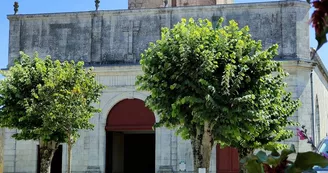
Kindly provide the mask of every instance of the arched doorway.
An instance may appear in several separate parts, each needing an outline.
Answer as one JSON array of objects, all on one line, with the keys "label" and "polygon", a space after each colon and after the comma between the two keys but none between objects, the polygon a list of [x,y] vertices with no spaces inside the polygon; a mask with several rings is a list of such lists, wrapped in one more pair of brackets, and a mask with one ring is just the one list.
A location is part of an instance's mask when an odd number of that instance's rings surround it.
[{"label": "arched doorway", "polygon": [[133,173],[137,172],[148,173],[153,173],[155,170],[155,133],[152,127],[155,122],[155,116],[145,105],[143,101],[138,99],[126,99],[117,103],[110,111],[107,118],[106,127],[106,173]]}]

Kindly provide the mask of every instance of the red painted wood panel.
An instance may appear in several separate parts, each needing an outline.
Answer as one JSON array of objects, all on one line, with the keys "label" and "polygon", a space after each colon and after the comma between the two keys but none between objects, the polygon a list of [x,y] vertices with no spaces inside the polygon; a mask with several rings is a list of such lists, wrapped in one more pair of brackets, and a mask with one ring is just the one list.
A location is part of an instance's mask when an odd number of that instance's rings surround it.
[{"label": "red painted wood panel", "polygon": [[239,158],[237,149],[229,147],[228,147],[221,149],[219,145],[217,145],[216,151],[217,149],[216,156],[216,163],[217,173],[239,173]]},{"label": "red painted wood panel", "polygon": [[111,110],[107,118],[106,130],[109,131],[137,131],[152,130],[152,126],[154,125],[155,121],[155,117],[152,111],[147,108],[142,100],[136,99],[125,99],[116,104]]}]

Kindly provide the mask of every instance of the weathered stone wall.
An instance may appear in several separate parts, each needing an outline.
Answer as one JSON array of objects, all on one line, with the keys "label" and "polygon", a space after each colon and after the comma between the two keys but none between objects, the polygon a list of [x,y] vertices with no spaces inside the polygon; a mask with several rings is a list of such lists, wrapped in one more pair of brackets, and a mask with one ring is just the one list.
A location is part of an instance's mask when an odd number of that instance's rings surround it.
[{"label": "weathered stone wall", "polygon": [[[311,117],[312,111],[311,106],[311,93],[310,74],[313,67],[313,62],[309,61],[282,61],[283,66],[284,70],[290,74],[285,80],[288,84],[287,91],[292,93],[292,99],[298,99],[301,101],[301,105],[291,118],[293,120],[300,123],[301,125],[305,125],[308,130],[308,134],[312,136],[312,128]],[[282,142],[289,145],[294,144],[297,151],[301,151],[302,152],[311,150],[310,145],[305,141],[299,141],[298,137],[296,135],[292,136],[294,137]],[[296,132],[296,127],[290,127],[289,129]]]},{"label": "weathered stone wall", "polygon": [[[148,43],[160,39],[160,27],[171,27],[183,17],[207,18],[215,22],[222,16],[228,19],[236,19],[241,26],[249,25],[254,38],[261,39],[265,49],[273,43],[279,44],[279,55],[276,59],[284,61],[284,67],[290,74],[288,80],[288,90],[293,92],[293,97],[302,100],[302,106],[295,114],[293,119],[307,126],[310,134],[312,131],[311,116],[310,74],[312,67],[312,62],[306,62],[310,59],[309,52],[309,35],[307,22],[308,18],[308,4],[304,2],[294,1],[225,5],[184,7],[153,9],[67,13],[8,16],[10,23],[9,66],[13,65],[13,59],[18,56],[19,49],[31,55],[37,50],[41,58],[49,54],[59,60],[84,60],[87,64],[96,66],[95,70],[98,81],[107,86],[98,105],[103,111],[92,118],[91,122],[96,125],[93,131],[82,131],[81,137],[73,147],[73,158],[72,169],[75,173],[88,171],[88,168],[98,168],[104,173],[105,165],[106,141],[104,129],[108,113],[113,106],[120,101],[127,98],[136,98],[144,100],[148,93],[137,92],[134,86],[136,75],[143,73],[138,63],[140,53],[147,48]],[[156,131],[156,171],[161,166],[170,165],[176,170],[180,161],[186,161],[187,171],[192,171],[193,164],[191,147],[189,141],[185,141],[174,135],[174,131],[159,127]],[[21,172],[32,173],[36,171],[36,148],[37,142],[31,141],[16,141],[9,137],[16,131],[7,129],[5,145],[5,173]],[[325,123],[325,112],[327,84],[320,71],[316,70],[315,91],[318,95],[321,119]],[[296,136],[285,142],[296,144],[297,150],[304,151],[310,148],[304,141],[299,142]],[[211,173],[215,173],[216,161],[214,148],[211,163]],[[67,168],[66,147],[64,144],[63,153],[63,171]],[[321,122],[320,127],[322,136],[327,131],[326,124]],[[321,91],[326,91],[322,95]]]},{"label": "weathered stone wall", "polygon": [[50,55],[57,59],[64,60],[82,60],[89,64],[95,65],[124,64],[138,64],[140,58],[140,54],[147,48],[149,42],[153,42],[160,38],[160,27],[171,27],[183,18],[206,18],[215,22],[222,16],[228,20],[235,19],[242,26],[249,25],[253,38],[262,40],[265,49],[274,43],[279,44],[279,57],[287,59],[304,58],[309,58],[308,18],[308,5],[306,2],[292,1],[285,1],[283,2],[276,2],[244,4],[184,7],[153,9],[90,12],[72,13],[48,14],[24,15],[8,16],[10,23],[9,60],[9,66],[13,64],[13,59],[18,56],[18,52],[21,50],[29,54],[38,51],[41,57]]},{"label": "weathered stone wall", "polygon": [[[300,126],[305,125],[307,130],[308,130],[307,134],[312,137],[314,136],[316,146],[318,142],[326,136],[328,132],[328,128],[327,124],[328,120],[328,107],[326,106],[328,103],[328,80],[327,71],[324,66],[320,59],[315,59],[312,61],[282,61],[284,69],[290,74],[286,79],[288,86],[287,90],[292,92],[292,98],[301,100],[301,105],[292,118],[292,119],[300,124]],[[302,152],[311,150],[310,145],[305,141],[300,141],[296,135],[291,138],[283,142],[289,144],[295,144],[296,150]],[[315,108],[313,114],[312,107],[312,100],[313,98]],[[312,80],[313,84],[311,87],[311,71],[312,73]],[[311,95],[311,88],[313,85],[313,95]],[[290,129],[296,131],[296,126]]]},{"label": "weathered stone wall", "polygon": [[216,4],[216,0],[177,0],[177,6],[195,6],[210,5],[214,5]]},{"label": "weathered stone wall", "polygon": [[[84,173],[91,170],[89,168],[99,168],[101,173],[105,173],[105,168],[106,162],[105,158],[106,154],[106,133],[105,128],[108,114],[112,107],[121,100],[134,98],[144,100],[148,94],[144,92],[137,92],[134,85],[136,79],[136,75],[142,74],[141,67],[139,66],[116,66],[114,67],[95,67],[96,77],[99,82],[106,86],[100,99],[100,103],[97,107],[101,108],[102,112],[94,115],[94,117],[89,121],[95,125],[94,130],[90,131],[81,131],[80,137],[74,145],[72,151],[72,173]],[[156,157],[156,172],[158,171],[160,166],[172,166],[175,171],[177,170],[180,161],[186,161],[187,171],[191,172],[193,169],[193,165],[191,145],[190,141],[185,141],[175,135],[175,131],[164,128],[157,128],[155,132],[156,138],[156,149],[155,153]],[[5,157],[5,162],[4,173],[15,173],[19,172],[30,173],[35,173],[37,168],[37,141],[15,141],[11,136],[17,131],[13,130],[6,130]],[[67,145],[63,144],[63,162],[62,171],[65,172],[67,168]],[[211,169],[211,173],[216,173],[215,147],[212,152]],[[160,120],[156,115],[156,121]]]},{"label": "weathered stone wall", "polygon": [[129,0],[128,3],[128,8],[131,9],[153,8],[168,7],[190,6],[202,6],[220,4],[229,4],[233,3],[233,0],[167,0],[166,2],[167,4],[164,3],[164,0]]},{"label": "weathered stone wall", "polygon": [[[82,131],[81,136],[73,148],[73,156],[72,169],[74,173],[82,173],[91,170],[87,168],[95,167],[99,168],[102,173],[105,169],[106,137],[105,129],[107,116],[112,107],[117,103],[124,99],[135,98],[144,100],[148,94],[143,92],[136,91],[134,84],[136,79],[136,75],[142,74],[141,67],[137,65],[132,66],[123,66],[95,67],[95,71],[99,82],[106,86],[106,90],[102,93],[100,104],[96,106],[101,108],[102,112],[95,115],[90,122],[96,125],[93,131]],[[312,67],[312,62],[283,61],[283,67],[290,75],[286,80],[288,83],[288,91],[293,92],[293,99],[301,99],[302,105],[292,118],[301,124],[306,126],[309,131],[308,133],[312,134],[311,102],[310,81],[310,75]],[[180,160],[186,163],[187,171],[192,171],[193,167],[193,163],[191,145],[189,140],[183,140],[179,137],[175,136],[175,132],[165,128],[158,128],[156,131],[156,171],[161,166],[170,165],[177,171]],[[5,173],[22,172],[31,173],[35,172],[37,160],[36,153],[37,142],[33,141],[16,141],[9,137],[16,132],[7,130],[5,148]],[[322,73],[317,68],[314,80],[315,92],[319,98],[321,121],[321,134],[325,136],[326,121],[325,116],[328,112],[325,106],[328,95],[327,88],[327,81],[321,77]],[[300,141],[295,137],[283,142],[287,144],[295,144],[297,151],[306,151],[310,150],[310,146],[304,141]],[[214,147],[211,162],[211,173],[215,173],[216,167],[216,152]],[[63,171],[67,169],[66,145],[63,146]],[[158,116],[155,120],[158,121]]]},{"label": "weathered stone wall", "polygon": [[164,5],[163,0],[129,0],[128,3],[128,7],[129,9],[133,9],[150,8],[155,8],[164,7]]},{"label": "weathered stone wall", "polygon": [[15,131],[17,130],[10,130],[6,129],[5,139],[4,156],[4,173],[17,173],[22,172],[31,173],[35,173],[37,169],[37,144],[39,144],[35,141],[17,141],[10,137],[17,132]]},{"label": "weathered stone wall", "polygon": [[319,66],[316,66],[313,73],[314,90],[315,108],[315,115],[314,117],[316,118],[315,123],[315,127],[316,137],[319,141],[325,137],[327,136],[328,132],[328,106],[327,108],[328,102],[328,92],[327,73],[326,75],[322,68],[319,68]]}]

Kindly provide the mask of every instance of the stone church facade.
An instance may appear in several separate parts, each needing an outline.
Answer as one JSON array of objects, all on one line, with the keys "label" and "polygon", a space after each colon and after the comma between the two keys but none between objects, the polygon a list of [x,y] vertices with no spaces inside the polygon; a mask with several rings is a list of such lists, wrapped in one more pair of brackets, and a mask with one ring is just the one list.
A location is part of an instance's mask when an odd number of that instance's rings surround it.
[{"label": "stone church facade", "polygon": [[[102,111],[90,120],[96,127],[91,131],[81,131],[81,136],[73,148],[72,172],[76,173],[89,172],[113,173],[134,172],[147,173],[146,168],[151,168],[150,172],[179,172],[179,168],[191,173],[193,169],[192,153],[190,141],[185,141],[175,135],[175,131],[164,128],[151,129],[151,126],[159,117],[144,107],[144,101],[148,93],[136,91],[135,84],[136,76],[142,74],[141,68],[139,64],[140,53],[147,48],[149,42],[153,42],[160,38],[160,27],[171,27],[183,18],[206,18],[215,22],[222,16],[227,20],[234,19],[242,26],[249,25],[253,38],[262,40],[264,49],[275,43],[279,44],[279,55],[276,59],[282,62],[284,67],[290,74],[287,80],[289,91],[293,92],[293,97],[301,99],[302,105],[292,118],[306,126],[309,131],[317,140],[325,137],[328,130],[326,126],[328,119],[328,92],[327,71],[319,57],[312,58],[309,46],[308,16],[309,6],[305,1],[283,1],[259,3],[231,4],[231,0],[170,0],[164,3],[160,0],[129,0],[129,10],[98,11],[25,15],[9,15],[10,29],[8,67],[13,66],[13,60],[21,50],[30,55],[37,51],[42,58],[48,55],[61,60],[83,60],[87,66],[93,66],[99,82],[106,86],[98,106]],[[17,130],[6,130],[4,158],[4,173],[31,173],[38,172],[38,141],[16,141],[10,137]],[[222,149],[215,147],[212,154],[210,173],[231,173],[238,172],[237,152],[231,148]],[[55,155],[52,173],[65,172],[67,165],[67,147],[63,144]],[[294,137],[284,143],[295,144],[298,151],[310,150],[309,144]],[[137,170],[141,164],[146,171]]]}]

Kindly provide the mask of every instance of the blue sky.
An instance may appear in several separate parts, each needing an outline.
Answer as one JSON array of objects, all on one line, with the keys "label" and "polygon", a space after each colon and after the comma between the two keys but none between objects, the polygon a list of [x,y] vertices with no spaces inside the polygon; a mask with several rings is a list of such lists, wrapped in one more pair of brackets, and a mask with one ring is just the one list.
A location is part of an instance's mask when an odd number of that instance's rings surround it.
[{"label": "blue sky", "polygon": [[[87,11],[94,10],[94,0],[40,0],[18,0],[20,5],[19,10],[19,14],[47,13],[60,12]],[[0,8],[0,33],[1,37],[0,46],[0,68],[6,68],[7,64],[8,52],[8,45],[9,23],[7,19],[7,14],[13,14],[13,6],[14,0],[2,0]],[[127,9],[128,0],[101,0],[100,9],[101,10],[123,9]],[[319,54],[328,69],[328,44],[323,46],[319,52]],[[316,47],[316,41],[314,38],[314,31],[311,26],[310,29],[310,37],[311,35],[310,44],[311,47]],[[264,0],[235,0],[235,3],[242,3],[251,2],[266,1]],[[309,11],[312,13],[313,9]]]}]

